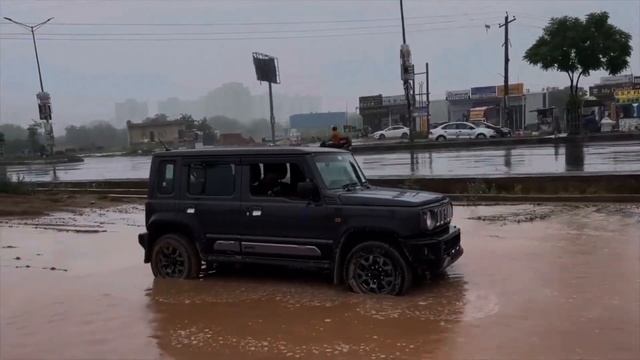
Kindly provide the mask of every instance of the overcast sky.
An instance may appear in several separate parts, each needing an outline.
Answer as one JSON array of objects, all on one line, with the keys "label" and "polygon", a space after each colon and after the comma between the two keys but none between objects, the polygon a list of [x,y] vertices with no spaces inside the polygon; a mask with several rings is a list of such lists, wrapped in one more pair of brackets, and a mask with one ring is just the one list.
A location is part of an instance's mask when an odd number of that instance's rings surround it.
[{"label": "overcast sky", "polygon": [[[149,102],[150,112],[155,111],[157,101],[172,96],[187,99],[195,98],[226,82],[237,81],[249,86],[253,93],[264,93],[267,87],[256,82],[251,60],[252,50],[279,56],[282,84],[276,86],[276,91],[289,94],[314,95],[323,97],[323,111],[354,109],[359,96],[381,93],[387,95],[403,93],[399,72],[399,47],[402,40],[398,0],[63,0],[0,0],[0,15],[33,24],[52,16],[56,18],[38,31],[38,45],[45,87],[52,95],[55,128],[60,129],[69,124],[114,118],[114,102],[132,98]],[[531,91],[547,86],[566,86],[568,81],[565,74],[545,72],[522,62],[522,55],[541,33],[549,17],[567,15],[582,16],[591,11],[608,10],[613,24],[632,34],[634,50],[629,71],[640,75],[640,0],[563,1],[518,0],[506,1],[405,1],[407,36],[418,71],[422,71],[425,61],[430,62],[432,98],[443,98],[445,91],[501,83],[503,69],[502,30],[498,26],[507,11],[518,19],[510,25],[511,45],[511,82],[523,82]],[[39,88],[32,43],[23,30],[2,20],[0,31],[0,123],[28,123],[37,116],[35,95]],[[597,82],[600,72],[583,81],[584,86]]]}]

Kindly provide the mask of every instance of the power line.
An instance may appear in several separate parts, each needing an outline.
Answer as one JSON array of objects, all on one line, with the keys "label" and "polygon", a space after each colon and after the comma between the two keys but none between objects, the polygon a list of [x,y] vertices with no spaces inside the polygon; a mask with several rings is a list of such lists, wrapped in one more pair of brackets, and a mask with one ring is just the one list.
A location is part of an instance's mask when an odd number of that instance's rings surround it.
[{"label": "power line", "polygon": [[[348,30],[364,30],[386,28],[397,28],[397,25],[380,25],[370,26],[348,27],[309,29],[299,29],[291,30],[287,29],[283,30],[241,31],[202,32],[153,32],[121,33],[75,33],[71,32],[59,33],[44,33],[41,35],[54,36],[169,36],[192,35],[243,35],[258,34],[281,33],[309,33],[335,31]],[[435,25],[459,22],[461,20],[448,20],[448,21],[408,24],[411,26]],[[0,35],[23,35],[23,33],[0,33]],[[470,18],[464,19],[469,21],[486,20],[481,18]]]},{"label": "power line", "polygon": [[[374,35],[397,34],[397,31],[383,31],[379,32],[342,33],[330,34],[304,35],[257,37],[227,37],[205,38],[116,38],[47,38],[43,37],[38,39],[44,41],[131,41],[212,41],[245,40],[268,40],[291,39],[322,38],[326,38],[352,36],[365,36]],[[479,23],[477,24],[462,25],[451,27],[440,27],[411,30],[414,32],[425,32],[443,30],[453,30],[478,27],[480,30],[485,24]],[[6,37],[0,37],[0,40],[25,40],[25,37]]]},{"label": "power line", "polygon": [[[401,18],[372,18],[364,19],[361,18],[357,19],[316,20],[273,21],[245,22],[222,22],[200,23],[93,23],[71,22],[53,22],[49,25],[58,26],[148,26],[152,27],[159,26],[241,26],[266,25],[283,25],[306,24],[319,24],[348,23],[397,21]],[[451,14],[429,15],[405,17],[408,19],[417,19],[444,18],[454,17],[458,19],[462,16],[470,16],[494,14],[496,12],[478,12],[474,13],[465,13]],[[9,22],[0,22],[0,26],[10,24]]]}]

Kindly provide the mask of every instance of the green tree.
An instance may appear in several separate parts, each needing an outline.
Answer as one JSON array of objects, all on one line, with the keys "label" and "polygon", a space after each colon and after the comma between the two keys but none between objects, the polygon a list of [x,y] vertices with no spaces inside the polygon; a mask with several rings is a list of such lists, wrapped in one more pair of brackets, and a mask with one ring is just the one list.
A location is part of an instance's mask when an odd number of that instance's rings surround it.
[{"label": "green tree", "polygon": [[619,74],[629,66],[629,59],[632,51],[630,34],[609,23],[609,14],[605,12],[595,12],[587,15],[585,20],[575,17],[566,16],[551,19],[536,42],[525,52],[524,60],[545,70],[554,70],[567,73],[570,81],[570,95],[567,105],[569,112],[569,133],[575,134],[580,132],[580,117],[581,97],[578,90],[581,77],[589,76],[591,72],[603,70],[612,75]]},{"label": "green tree", "polygon": [[2,124],[0,127],[0,132],[4,133],[5,137],[5,141],[15,140],[20,139],[24,139],[27,137],[27,133],[26,129],[21,126],[13,124]]}]

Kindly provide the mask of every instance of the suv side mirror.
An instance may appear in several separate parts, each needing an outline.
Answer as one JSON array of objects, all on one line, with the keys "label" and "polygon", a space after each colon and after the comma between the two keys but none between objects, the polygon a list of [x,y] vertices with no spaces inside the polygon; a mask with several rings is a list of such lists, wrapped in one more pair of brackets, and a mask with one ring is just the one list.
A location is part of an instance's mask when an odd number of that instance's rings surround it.
[{"label": "suv side mirror", "polygon": [[299,197],[307,200],[311,200],[315,201],[319,200],[320,196],[318,187],[314,183],[307,181],[303,182],[297,183],[297,193]]}]

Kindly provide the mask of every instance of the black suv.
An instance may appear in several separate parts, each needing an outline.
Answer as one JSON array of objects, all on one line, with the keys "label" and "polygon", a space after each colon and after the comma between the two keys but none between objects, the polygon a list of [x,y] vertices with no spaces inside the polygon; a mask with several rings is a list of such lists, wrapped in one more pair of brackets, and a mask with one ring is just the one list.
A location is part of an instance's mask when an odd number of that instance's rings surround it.
[{"label": "black suv", "polygon": [[398,295],[406,291],[415,277],[441,272],[461,256],[460,229],[451,225],[452,205],[442,194],[370,186],[358,164],[350,152],[328,148],[301,148],[271,147],[267,148],[220,148],[161,152],[153,155],[145,217],[147,232],[139,235],[139,242],[145,251],[144,262],[150,263],[154,276],[164,278],[197,278],[206,266],[216,266],[226,263],[261,263],[325,269],[331,272],[335,283],[346,283],[355,292]]}]

